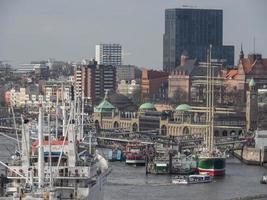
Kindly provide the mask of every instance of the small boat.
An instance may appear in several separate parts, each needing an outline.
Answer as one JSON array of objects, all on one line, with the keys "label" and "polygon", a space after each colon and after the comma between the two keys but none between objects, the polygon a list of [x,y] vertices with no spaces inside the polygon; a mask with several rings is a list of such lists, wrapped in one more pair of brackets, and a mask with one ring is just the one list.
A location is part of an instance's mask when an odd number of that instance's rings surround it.
[{"label": "small boat", "polygon": [[181,176],[179,176],[174,178],[172,181],[173,184],[193,184],[204,183],[208,183],[212,182],[212,177],[210,175],[206,174],[200,174],[198,175]]},{"label": "small boat", "polygon": [[175,184],[189,184],[188,179],[188,177],[184,176],[176,176],[176,178],[175,176],[173,180],[172,178],[172,183]]},{"label": "small boat", "polygon": [[267,174],[264,174],[261,179],[260,182],[262,184],[267,184]]}]

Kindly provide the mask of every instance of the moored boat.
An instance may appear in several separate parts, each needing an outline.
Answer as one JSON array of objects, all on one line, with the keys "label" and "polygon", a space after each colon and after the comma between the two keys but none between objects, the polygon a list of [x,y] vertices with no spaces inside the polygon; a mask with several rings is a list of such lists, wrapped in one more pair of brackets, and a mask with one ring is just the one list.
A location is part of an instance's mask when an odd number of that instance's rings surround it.
[{"label": "moored boat", "polygon": [[[45,126],[44,114],[44,109],[41,104],[39,108],[38,127],[38,140],[34,141],[30,138],[29,120],[23,120],[21,139],[21,151],[13,156],[8,165],[0,161],[0,163],[7,168],[6,173],[8,184],[4,185],[6,189],[5,193],[6,199],[10,198],[14,200],[24,200],[28,199],[35,200],[66,199],[89,200],[104,200],[104,195],[103,188],[106,182],[106,179],[110,171],[107,161],[95,150],[95,146],[91,142],[82,144],[83,138],[82,130],[79,130],[80,124],[76,118],[80,116],[75,112],[74,101],[74,92],[72,87],[72,96],[71,101],[72,105],[66,130],[61,139],[54,136],[48,131],[47,135],[44,134]],[[50,115],[47,116],[47,124],[50,123]],[[94,137],[93,132],[90,132],[89,137]],[[46,126],[51,130],[49,125]],[[82,137],[78,139],[81,135]]]},{"label": "moored boat", "polygon": [[145,152],[144,154],[145,149],[145,145],[144,145],[137,141],[135,141],[126,145],[126,153],[125,151],[126,164],[139,165],[145,165]]},{"label": "moored boat", "polygon": [[204,183],[208,183],[212,182],[212,177],[210,175],[206,174],[200,174],[198,175],[181,176],[179,176],[174,178],[172,181],[173,184],[193,184]]},{"label": "moored boat", "polygon": [[211,176],[220,176],[225,175],[225,163],[226,161],[224,157],[201,157],[201,155],[198,159],[198,171],[200,174],[203,173],[207,173]]}]

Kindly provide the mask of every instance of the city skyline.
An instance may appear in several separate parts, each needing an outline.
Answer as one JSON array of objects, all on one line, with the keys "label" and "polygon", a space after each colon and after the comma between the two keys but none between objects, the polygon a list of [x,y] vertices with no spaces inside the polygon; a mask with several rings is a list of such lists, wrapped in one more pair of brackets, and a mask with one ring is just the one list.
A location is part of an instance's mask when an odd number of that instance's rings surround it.
[{"label": "city skyline", "polygon": [[69,1],[67,3],[60,0],[56,2],[52,1],[8,1],[2,0],[0,3],[0,40],[1,44],[0,51],[0,60],[10,60],[16,64],[29,62],[35,60],[42,60],[50,58],[56,58],[57,60],[74,61],[80,61],[84,58],[94,58],[94,46],[99,43],[120,43],[124,48],[124,64],[133,64],[143,67],[158,69],[162,69],[162,55],[163,43],[162,38],[164,31],[164,13],[166,8],[178,8],[184,5],[188,5],[200,8],[222,9],[224,13],[223,43],[226,45],[231,44],[235,45],[235,61],[236,63],[242,42],[245,55],[254,51],[254,37],[255,39],[255,52],[260,53],[265,57],[267,56],[267,51],[265,47],[267,40],[265,36],[267,32],[267,27],[264,27],[264,18],[267,16],[263,9],[267,6],[267,2],[263,0],[254,1],[250,0],[241,1],[237,0],[233,2],[229,0],[221,1],[210,1],[212,0],[198,1],[189,0],[177,1],[171,0],[167,1],[155,0],[151,0],[144,2],[115,0],[111,1],[99,0],[73,2]]}]

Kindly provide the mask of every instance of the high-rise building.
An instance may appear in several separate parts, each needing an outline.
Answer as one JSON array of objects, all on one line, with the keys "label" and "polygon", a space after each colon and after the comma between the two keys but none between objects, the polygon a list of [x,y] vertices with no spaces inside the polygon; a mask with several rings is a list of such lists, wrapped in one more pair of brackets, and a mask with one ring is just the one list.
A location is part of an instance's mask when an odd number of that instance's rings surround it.
[{"label": "high-rise building", "polygon": [[99,65],[108,65],[117,66],[122,65],[122,48],[120,44],[98,44],[100,45],[96,45],[95,52],[95,59]]},{"label": "high-rise building", "polygon": [[74,71],[75,85],[76,95],[82,95],[82,90],[84,96],[89,98],[93,105],[95,105],[95,103],[103,98],[107,90],[113,92],[117,91],[116,90],[116,67],[111,65],[97,65],[96,61],[92,61],[87,65],[76,66]]},{"label": "high-rise building", "polygon": [[212,47],[213,45],[212,56],[213,59],[225,60],[227,64],[234,65],[234,46],[223,46],[223,10],[205,9],[178,8],[176,9],[165,9],[165,32],[163,38],[163,70],[170,73],[175,68],[180,65],[180,59],[182,54],[187,54],[191,60],[196,58],[200,61],[207,61],[207,49],[211,43]]}]

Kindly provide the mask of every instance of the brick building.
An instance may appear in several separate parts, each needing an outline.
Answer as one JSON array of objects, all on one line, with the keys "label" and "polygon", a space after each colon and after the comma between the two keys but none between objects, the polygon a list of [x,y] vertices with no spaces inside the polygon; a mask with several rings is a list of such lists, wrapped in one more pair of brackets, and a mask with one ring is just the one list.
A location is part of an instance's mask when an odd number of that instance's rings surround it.
[{"label": "brick building", "polygon": [[226,79],[226,83],[228,91],[226,92],[232,92],[238,94],[239,98],[243,104],[244,102],[245,104],[246,96],[246,91],[248,88],[249,83],[251,79],[254,79],[257,84],[257,88],[259,89],[266,88],[267,86],[267,58],[262,58],[262,54],[249,54],[247,58],[244,57],[244,53],[241,47],[241,50],[239,58],[239,62],[236,68],[229,70],[224,70],[223,69],[222,74]]},{"label": "brick building", "polygon": [[115,66],[107,65],[98,65],[96,61],[92,61],[87,65],[76,66],[74,70],[74,76],[76,95],[81,96],[83,90],[84,97],[85,97],[89,98],[93,106],[94,105],[104,97],[105,93],[106,90],[111,91],[116,91],[116,70]]},{"label": "brick building", "polygon": [[169,74],[165,72],[160,71],[150,70],[145,69],[142,71],[141,86],[141,99],[143,102],[153,100],[163,99],[167,98],[167,90],[168,78]]},{"label": "brick building", "polygon": [[[169,99],[173,99],[175,101],[172,103],[204,103],[206,98],[206,81],[207,69],[205,64],[199,62],[195,59],[189,59],[187,55],[181,55],[181,64],[173,70],[169,77],[168,91],[168,95]],[[214,74],[216,78],[215,86],[216,100],[221,103],[223,100],[224,91],[222,81],[220,78],[221,75],[220,70],[225,67],[223,63],[214,67]]]}]

